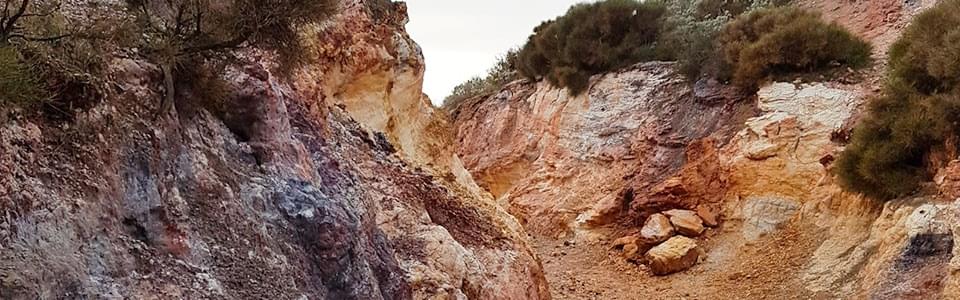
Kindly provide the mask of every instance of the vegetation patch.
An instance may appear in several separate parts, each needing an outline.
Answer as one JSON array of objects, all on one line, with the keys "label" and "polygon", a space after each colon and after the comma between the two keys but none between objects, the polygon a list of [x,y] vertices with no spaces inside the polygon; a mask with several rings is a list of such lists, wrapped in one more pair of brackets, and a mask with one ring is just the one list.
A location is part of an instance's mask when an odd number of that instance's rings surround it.
[{"label": "vegetation patch", "polygon": [[40,81],[36,68],[24,60],[17,49],[9,47],[0,47],[0,106],[18,105],[22,106],[37,105],[49,98],[49,94]]},{"label": "vegetation patch", "polygon": [[510,50],[485,77],[474,77],[458,86],[444,102],[446,108],[456,107],[464,100],[480,95],[493,93],[509,82],[523,77],[533,80],[547,79],[556,86],[570,88],[574,94],[585,91],[590,76],[611,71],[637,63],[652,60],[678,61],[678,70],[693,82],[704,76],[729,78],[729,69],[718,46],[717,37],[723,26],[740,14],[763,8],[785,5],[788,0],[680,0],[648,1],[644,4],[638,1],[608,0],[592,4],[581,4],[572,7],[566,15],[544,23],[537,27],[525,46],[518,50]]},{"label": "vegetation patch", "polygon": [[792,7],[780,7],[759,10],[743,15],[725,26],[719,37],[726,65],[730,67],[733,83],[748,88],[756,88],[762,81],[770,76],[798,72],[806,72],[821,71],[832,66],[863,67],[870,61],[871,45],[850,33],[836,23],[824,23],[819,14]]},{"label": "vegetation patch", "polygon": [[513,49],[499,57],[494,67],[490,69],[484,77],[474,77],[455,87],[450,95],[445,98],[442,106],[449,111],[453,111],[465,100],[478,96],[495,92],[507,84],[520,78],[515,66],[519,50]]},{"label": "vegetation patch", "polygon": [[519,53],[517,66],[521,75],[532,80],[546,79],[555,86],[568,88],[571,94],[579,94],[587,89],[591,75],[607,72],[640,62],[654,60],[660,58],[656,49],[656,42],[660,34],[667,12],[663,4],[653,1],[641,2],[630,0],[607,0],[602,2],[578,4],[571,7],[565,15],[553,20],[545,22],[536,28],[526,44]]},{"label": "vegetation patch", "polygon": [[862,193],[870,197],[885,200],[904,196],[916,190],[920,184],[931,177],[930,166],[932,156],[950,146],[960,132],[957,121],[960,117],[960,40],[960,0],[948,0],[923,13],[916,18],[890,50],[888,75],[883,95],[871,100],[867,118],[855,128],[850,144],[839,158],[835,170],[843,186],[849,190]]}]

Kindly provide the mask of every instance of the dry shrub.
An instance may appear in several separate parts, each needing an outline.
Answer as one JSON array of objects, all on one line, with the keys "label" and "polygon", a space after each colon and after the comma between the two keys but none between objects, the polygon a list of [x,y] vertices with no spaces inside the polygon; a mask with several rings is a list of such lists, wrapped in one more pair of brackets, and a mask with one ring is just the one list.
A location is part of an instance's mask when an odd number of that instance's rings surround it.
[{"label": "dry shrub", "polygon": [[726,61],[732,69],[733,80],[735,84],[748,88],[756,88],[766,77],[796,72],[808,72],[821,71],[828,68],[833,64],[851,67],[863,67],[870,61],[871,47],[868,43],[853,35],[836,23],[824,23],[818,14],[791,7],[780,7],[759,10],[743,15],[727,25],[721,33],[719,38]]},{"label": "dry shrub", "polygon": [[655,1],[640,2],[632,0],[607,0],[598,2],[573,5],[565,15],[537,27],[525,46],[521,49],[518,59],[518,70],[522,76],[535,80],[545,78],[557,87],[567,87],[572,94],[580,94],[586,90],[591,75],[607,72],[640,62],[658,59],[656,45],[666,14],[665,6]]},{"label": "dry shrub", "polygon": [[947,142],[958,135],[960,115],[960,38],[960,0],[948,0],[919,15],[891,48],[889,62],[889,72],[883,95],[871,101],[868,112],[868,117],[855,128],[850,144],[838,160],[835,170],[845,188],[878,199],[891,199],[903,196],[915,191],[922,182],[930,179],[931,155],[945,148]]}]

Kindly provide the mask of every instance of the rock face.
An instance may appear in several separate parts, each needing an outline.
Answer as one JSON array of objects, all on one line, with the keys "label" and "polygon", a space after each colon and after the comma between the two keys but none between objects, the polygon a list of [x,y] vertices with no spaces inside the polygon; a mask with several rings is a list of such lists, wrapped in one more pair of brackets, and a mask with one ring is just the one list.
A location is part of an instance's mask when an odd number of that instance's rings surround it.
[{"label": "rock face", "polygon": [[[318,63],[287,80],[269,73],[270,56],[253,49],[242,55],[242,62],[223,75],[229,86],[230,113],[218,119],[195,105],[188,91],[179,91],[175,110],[154,120],[161,98],[158,67],[136,59],[110,58],[108,93],[94,108],[78,113],[73,121],[12,119],[0,126],[0,298],[25,299],[92,298],[189,299],[550,299],[542,271],[518,223],[474,185],[449,148],[427,151],[441,137],[419,133],[444,124],[436,121],[416,86],[370,82],[417,83],[422,72],[422,56],[401,28],[406,19],[403,4],[393,4],[376,15],[364,1],[344,1],[342,14],[316,33]],[[358,108],[361,102],[366,110],[398,112],[384,128]]]},{"label": "rock face", "polygon": [[675,230],[669,218],[662,214],[657,213],[650,216],[644,224],[640,232],[641,237],[646,241],[653,243],[659,243],[667,240],[675,234]]},{"label": "rock face", "polygon": [[653,273],[657,275],[666,275],[682,271],[688,269],[697,263],[702,251],[695,240],[681,236],[676,236],[657,246],[652,248],[647,252],[646,257],[648,265]]},{"label": "rock face", "polygon": [[[882,203],[843,192],[830,172],[834,160],[843,149],[842,134],[853,124],[876,88],[883,66],[865,72],[866,80],[852,84],[849,79],[816,83],[773,83],[761,88],[754,97],[733,93],[706,82],[691,85],[665,71],[667,64],[651,63],[593,78],[588,94],[576,98],[543,84],[513,83],[492,97],[471,99],[452,114],[457,130],[459,150],[473,176],[537,234],[589,233],[592,227],[615,223],[640,229],[651,214],[674,208],[693,210],[705,226],[721,226],[716,235],[711,234],[711,266],[735,266],[756,261],[734,255],[746,245],[756,245],[760,254],[792,259],[788,265],[755,266],[793,274],[804,290],[828,298],[952,298],[958,296],[958,248],[955,244],[958,170],[956,161],[938,168],[936,194]],[[885,49],[913,15],[936,1],[883,1],[798,1],[797,5],[822,11],[826,19],[836,20],[875,44],[879,62],[885,57]],[[692,224],[691,234],[703,230]]]},{"label": "rock face", "polygon": [[[660,204],[674,204],[676,196],[687,198],[691,210],[700,202],[710,202],[719,198],[697,197],[667,186],[660,187],[658,197],[647,192],[657,189],[656,184],[680,172],[684,159],[697,160],[717,155],[711,141],[700,142],[701,138],[714,134],[723,140],[736,129],[732,125],[742,121],[737,117],[741,111],[748,111],[749,103],[725,102],[723,97],[697,97],[683,77],[674,72],[672,64],[652,62],[593,78],[589,92],[577,97],[570,96],[566,90],[556,89],[545,83],[534,84],[520,81],[511,84],[494,96],[468,100],[452,113],[458,138],[458,148],[466,166],[481,185],[489,190],[521,220],[529,231],[551,235],[558,235],[614,222],[630,206],[637,206],[650,213],[666,209]],[[705,165],[687,171],[688,176],[676,178],[674,188],[682,188],[682,184],[716,186],[722,181],[713,165]],[[692,144],[702,144],[701,152],[688,156],[686,147]]]}]

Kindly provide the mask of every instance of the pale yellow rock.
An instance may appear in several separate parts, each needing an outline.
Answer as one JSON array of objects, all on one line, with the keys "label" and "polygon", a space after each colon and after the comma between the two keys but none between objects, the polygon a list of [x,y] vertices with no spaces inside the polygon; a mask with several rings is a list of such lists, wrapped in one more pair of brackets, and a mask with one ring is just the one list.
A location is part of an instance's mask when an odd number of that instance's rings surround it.
[{"label": "pale yellow rock", "polygon": [[[365,190],[375,198],[377,225],[391,241],[415,241],[422,246],[420,257],[400,257],[400,266],[412,277],[418,278],[418,283],[412,285],[413,299],[436,298],[487,298],[500,299],[515,298],[532,299],[549,297],[539,262],[525,237],[526,233],[517,220],[495,202],[491,195],[477,185],[456,152],[452,127],[444,111],[433,106],[422,90],[425,66],[420,48],[406,33],[403,26],[407,20],[405,4],[395,4],[389,19],[374,20],[361,0],[347,0],[342,3],[342,10],[321,33],[306,32],[312,38],[306,42],[322,60],[304,67],[296,77],[298,90],[307,91],[331,110],[342,110],[371,132],[380,132],[396,151],[398,157],[436,178],[435,183],[449,190],[457,207],[470,208],[472,212],[484,216],[508,241],[505,247],[480,247],[459,241],[451,233],[452,229],[433,224],[429,214],[406,199],[394,199],[395,195],[379,194],[379,189]],[[483,295],[469,295],[482,287],[486,287]],[[384,175],[369,173],[370,178]],[[435,287],[449,287],[438,291]]]},{"label": "pale yellow rock", "polygon": [[667,240],[675,235],[675,230],[669,219],[665,215],[657,213],[650,216],[646,221],[640,232],[641,238],[652,243],[659,243]]},{"label": "pale yellow rock", "polygon": [[653,273],[657,275],[666,275],[682,271],[688,269],[696,264],[702,251],[697,244],[695,240],[681,236],[676,236],[653,248],[647,252],[646,257],[650,268]]}]

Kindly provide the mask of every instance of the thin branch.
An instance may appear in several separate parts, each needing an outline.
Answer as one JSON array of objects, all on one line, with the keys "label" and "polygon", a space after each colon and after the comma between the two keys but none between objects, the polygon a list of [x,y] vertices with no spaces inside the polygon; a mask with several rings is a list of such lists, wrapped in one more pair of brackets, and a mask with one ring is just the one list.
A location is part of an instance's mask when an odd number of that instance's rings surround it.
[{"label": "thin branch", "polygon": [[202,26],[203,10],[201,9],[201,5],[200,0],[196,0],[195,3],[195,26],[193,35],[194,37],[199,36],[202,32]]},{"label": "thin branch", "polygon": [[51,42],[56,41],[73,36],[73,34],[63,34],[55,36],[45,37],[34,37],[26,36],[22,34],[15,34],[10,36],[10,38],[20,38],[27,41],[36,42]]},{"label": "thin branch", "polygon": [[8,19],[5,28],[9,28],[13,26],[23,14],[25,14],[27,7],[29,4],[30,0],[22,0],[21,4],[18,9],[16,13]]},{"label": "thin branch", "polygon": [[3,0],[4,2],[4,6],[3,10],[2,17],[0,17],[0,30],[2,30],[5,26],[2,25],[5,24],[8,17],[9,11],[9,6],[12,0]]},{"label": "thin branch", "polygon": [[24,13],[21,17],[21,18],[32,17],[46,17],[50,16],[54,14],[62,8],[62,3],[58,1],[54,7],[50,7],[46,12],[40,13]]},{"label": "thin branch", "polygon": [[154,24],[152,15],[150,13],[148,8],[147,7],[147,0],[146,0],[138,2],[140,3],[139,7],[146,21],[146,26],[158,32],[162,31],[162,28]]},{"label": "thin branch", "polygon": [[249,40],[252,35],[253,34],[249,32],[245,32],[229,40],[218,42],[210,43],[203,45],[188,47],[182,49],[178,55],[187,55],[195,53],[208,51],[212,50],[227,49],[236,49],[241,48],[242,44]]},{"label": "thin branch", "polygon": [[56,12],[52,10],[45,13],[33,14],[24,14],[20,16],[21,18],[34,17],[48,17],[54,14]]},{"label": "thin branch", "polygon": [[187,3],[183,3],[174,9],[176,10],[176,15],[174,19],[174,25],[173,35],[176,36],[182,35],[181,34],[186,21],[184,21],[184,16],[186,8]]}]

